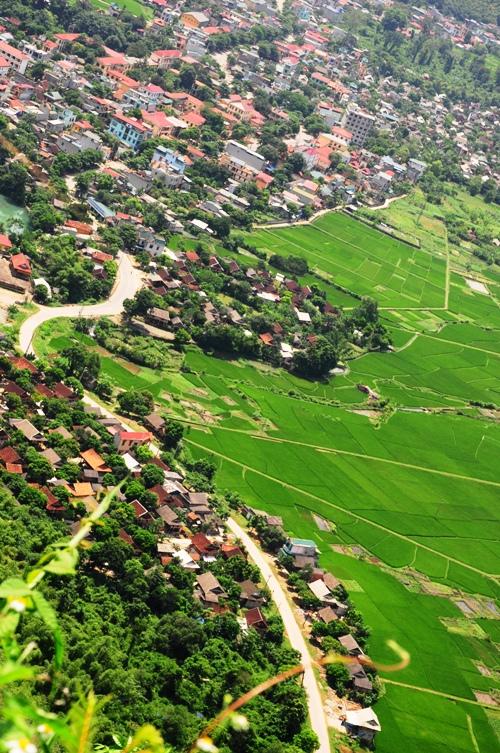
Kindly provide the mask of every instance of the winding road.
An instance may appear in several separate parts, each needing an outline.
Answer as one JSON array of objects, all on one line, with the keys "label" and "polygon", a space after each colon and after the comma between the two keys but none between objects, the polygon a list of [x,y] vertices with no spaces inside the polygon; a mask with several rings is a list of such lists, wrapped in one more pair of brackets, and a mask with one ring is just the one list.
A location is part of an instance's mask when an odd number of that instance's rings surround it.
[{"label": "winding road", "polygon": [[122,312],[124,299],[133,297],[143,284],[143,274],[133,263],[131,256],[120,251],[117,258],[118,268],[116,281],[110,296],[107,300],[100,303],[88,305],[72,304],[54,307],[46,306],[40,306],[39,310],[22,323],[19,334],[19,342],[20,348],[24,354],[34,353],[32,342],[36,330],[41,324],[54,318],[69,317],[77,317],[96,318],[102,316],[112,316]]},{"label": "winding road", "polygon": [[330,747],[328,729],[321,696],[306,641],[290,605],[285,592],[270,566],[266,557],[241,526],[234,519],[229,518],[226,522],[229,529],[242,542],[254,564],[258,567],[275,604],[283,621],[291,646],[300,653],[302,664],[304,668],[304,678],[303,685],[307,693],[310,721],[312,728],[318,737],[319,743],[318,753],[330,753]]}]

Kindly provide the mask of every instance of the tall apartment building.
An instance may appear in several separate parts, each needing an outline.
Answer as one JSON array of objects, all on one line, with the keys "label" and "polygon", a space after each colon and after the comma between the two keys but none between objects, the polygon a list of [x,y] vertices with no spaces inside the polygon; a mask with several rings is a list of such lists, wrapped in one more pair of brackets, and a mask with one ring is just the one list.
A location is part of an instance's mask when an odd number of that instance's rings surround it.
[{"label": "tall apartment building", "polygon": [[21,51],[2,40],[0,40],[0,56],[8,63],[9,67],[15,68],[19,73],[24,74],[26,70],[27,66],[31,59],[26,53]]},{"label": "tall apartment building", "polygon": [[342,121],[342,126],[352,133],[351,143],[362,148],[375,122],[375,117],[357,107],[356,105],[349,105],[345,112]]}]

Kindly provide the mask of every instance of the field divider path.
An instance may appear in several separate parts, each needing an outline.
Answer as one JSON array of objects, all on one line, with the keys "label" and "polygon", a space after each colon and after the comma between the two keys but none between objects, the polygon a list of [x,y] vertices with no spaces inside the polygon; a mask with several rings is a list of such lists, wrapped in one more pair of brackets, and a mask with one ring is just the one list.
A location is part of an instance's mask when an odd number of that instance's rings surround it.
[{"label": "field divider path", "polygon": [[[289,444],[301,446],[327,453],[356,457],[356,458],[389,464],[426,473],[434,474],[463,481],[468,481],[492,486],[500,488],[500,482],[455,473],[394,460],[341,449],[317,445],[309,443],[278,437],[271,437],[252,433],[243,429],[238,429],[230,427],[216,426],[217,430],[242,434],[253,439],[281,444]],[[208,424],[199,421],[195,421],[191,419],[187,419],[174,415],[164,414],[169,418],[175,419],[180,422],[206,429]]]},{"label": "field divider path", "polygon": [[[339,242],[350,246],[356,251],[362,254],[366,257],[370,257],[375,262],[380,263],[380,259],[372,252],[364,250],[359,246],[332,234],[315,226],[312,226],[313,229],[330,237]],[[325,260],[324,255],[308,249],[308,254],[315,257],[321,261]],[[415,297],[401,291],[398,291],[401,297],[407,298],[417,304],[418,302]],[[352,271],[351,267],[342,264],[337,259],[336,263],[338,267],[348,272]],[[287,243],[296,247],[302,250],[303,247],[298,243],[289,239],[285,239]],[[414,272],[408,272],[408,274],[426,282],[426,278]],[[264,232],[273,237],[280,237],[267,228]],[[408,307],[412,310],[429,310],[428,307]],[[355,272],[358,276],[368,282],[369,278],[357,271]],[[445,310],[444,307],[440,307],[434,310]],[[406,310],[407,307],[400,307],[400,310]],[[395,307],[386,307],[392,309]],[[393,293],[397,291],[392,290]]]},{"label": "field divider path", "polygon": [[454,701],[468,704],[492,710],[498,711],[499,707],[494,705],[481,702],[474,699],[469,699],[429,688],[422,687],[390,679],[383,677],[381,681],[385,684],[401,687],[407,689],[425,693],[445,698]]},{"label": "field divider path", "polygon": [[397,532],[383,525],[341,506],[327,500],[303,489],[250,466],[234,459],[218,451],[214,450],[196,442],[190,438],[186,436],[185,441],[190,444],[206,453],[211,454],[235,465],[242,469],[250,471],[284,487],[339,511],[357,520],[359,520],[396,537],[444,559],[452,562],[494,582],[498,583],[500,575],[496,574],[488,573],[458,559],[449,555],[445,554],[406,535]]},{"label": "field divider path", "polygon": [[228,518],[226,523],[231,532],[241,540],[251,559],[259,569],[284,624],[285,630],[293,648],[299,652],[304,670],[304,680],[303,684],[307,694],[309,713],[311,725],[319,740],[319,753],[330,753],[330,747],[328,729],[322,700],[312,661],[305,638],[287,598],[286,593],[273,571],[267,558],[241,526],[233,518]]}]

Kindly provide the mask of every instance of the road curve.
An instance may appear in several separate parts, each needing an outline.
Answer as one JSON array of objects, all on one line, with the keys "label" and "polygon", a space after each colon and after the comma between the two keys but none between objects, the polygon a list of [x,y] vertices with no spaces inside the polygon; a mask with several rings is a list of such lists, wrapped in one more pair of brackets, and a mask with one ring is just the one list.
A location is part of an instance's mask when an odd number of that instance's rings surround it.
[{"label": "road curve", "polygon": [[133,297],[143,284],[143,277],[141,271],[133,264],[131,256],[120,251],[117,258],[118,262],[117,278],[110,296],[107,300],[100,303],[88,305],[72,304],[54,307],[40,306],[39,310],[22,323],[19,334],[19,346],[23,353],[33,353],[32,341],[35,331],[41,324],[54,318],[67,317],[83,317],[96,318],[102,316],[110,316],[118,314],[123,310],[123,303],[125,299]]},{"label": "road curve", "polygon": [[271,568],[265,556],[259,548],[240,525],[230,517],[226,522],[229,529],[240,539],[254,563],[258,567],[282,619],[291,645],[300,653],[301,662],[305,669],[303,684],[307,694],[310,720],[311,726],[318,737],[320,744],[317,753],[330,753],[330,747],[328,729],[322,701],[316,677],[314,673],[312,662],[305,639],[286,596],[285,592]]}]

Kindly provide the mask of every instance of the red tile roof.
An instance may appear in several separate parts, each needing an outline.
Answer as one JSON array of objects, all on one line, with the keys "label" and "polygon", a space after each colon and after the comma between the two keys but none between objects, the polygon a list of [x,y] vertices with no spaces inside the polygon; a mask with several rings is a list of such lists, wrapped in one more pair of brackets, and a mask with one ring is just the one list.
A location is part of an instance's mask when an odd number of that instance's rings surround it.
[{"label": "red tile roof", "polygon": [[141,432],[137,431],[120,431],[120,439],[127,441],[142,440],[148,441],[152,439],[152,433],[145,431]]}]

